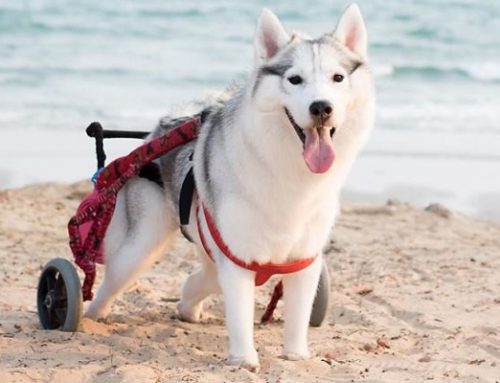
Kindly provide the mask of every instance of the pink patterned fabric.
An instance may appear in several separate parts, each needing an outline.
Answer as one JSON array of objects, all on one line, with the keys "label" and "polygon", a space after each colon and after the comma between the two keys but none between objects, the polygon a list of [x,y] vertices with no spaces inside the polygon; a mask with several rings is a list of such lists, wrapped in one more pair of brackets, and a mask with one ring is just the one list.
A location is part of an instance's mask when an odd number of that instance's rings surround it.
[{"label": "pink patterned fabric", "polygon": [[126,182],[138,174],[144,165],[151,162],[173,149],[195,139],[198,135],[201,123],[198,116],[181,124],[164,135],[146,143],[134,150],[126,156],[116,159],[103,169],[99,174],[96,181],[95,190],[82,201],[75,215],[70,220],[68,224],[69,244],[77,264],[86,273],[82,289],[84,301],[91,300],[93,296],[92,289],[96,274],[96,263],[103,263],[103,257],[102,247],[104,237],[115,208],[117,194]]},{"label": "pink patterned fabric", "polygon": [[[96,204],[98,199],[99,194],[97,190],[94,189],[90,194],[85,197],[85,198],[80,204],[77,211],[77,215],[81,213],[92,206]],[[85,241],[92,227],[94,221],[89,221],[82,223],[78,228],[79,232],[82,242],[86,242]],[[95,254],[95,259],[93,260],[97,263],[102,264],[104,263],[103,252],[103,244],[101,243]]]}]

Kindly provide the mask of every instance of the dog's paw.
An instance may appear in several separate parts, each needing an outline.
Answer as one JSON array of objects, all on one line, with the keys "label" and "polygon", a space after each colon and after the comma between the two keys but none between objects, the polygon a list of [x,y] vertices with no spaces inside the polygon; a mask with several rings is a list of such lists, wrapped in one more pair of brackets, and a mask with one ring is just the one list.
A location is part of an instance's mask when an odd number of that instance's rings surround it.
[{"label": "dog's paw", "polygon": [[86,311],[83,316],[90,319],[95,321],[100,320],[102,320],[106,319],[109,313],[109,310],[97,308],[91,305]]},{"label": "dog's paw", "polygon": [[202,310],[201,306],[189,309],[185,308],[181,301],[177,305],[178,316],[181,321],[192,323],[197,323],[200,321],[201,317]]},{"label": "dog's paw", "polygon": [[310,358],[310,355],[308,351],[302,352],[289,352],[285,351],[283,354],[283,357],[284,359],[292,361],[305,360]]},{"label": "dog's paw", "polygon": [[243,357],[245,356],[229,356],[227,362],[228,365],[235,366],[246,369],[252,372],[256,373],[260,370],[260,366],[257,353],[256,354],[256,351],[254,355]]}]

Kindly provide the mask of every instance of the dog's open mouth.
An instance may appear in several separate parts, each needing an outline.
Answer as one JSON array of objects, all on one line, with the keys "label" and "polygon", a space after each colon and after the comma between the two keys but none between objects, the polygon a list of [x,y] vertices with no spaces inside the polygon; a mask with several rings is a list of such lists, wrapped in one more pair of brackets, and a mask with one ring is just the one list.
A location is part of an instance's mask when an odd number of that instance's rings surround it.
[{"label": "dog's open mouth", "polygon": [[303,129],[298,125],[287,108],[285,106],[285,112],[297,135],[303,144],[303,156],[307,166],[314,173],[324,173],[329,170],[335,158],[335,153],[332,138],[335,132],[335,126],[330,129],[324,127]]}]

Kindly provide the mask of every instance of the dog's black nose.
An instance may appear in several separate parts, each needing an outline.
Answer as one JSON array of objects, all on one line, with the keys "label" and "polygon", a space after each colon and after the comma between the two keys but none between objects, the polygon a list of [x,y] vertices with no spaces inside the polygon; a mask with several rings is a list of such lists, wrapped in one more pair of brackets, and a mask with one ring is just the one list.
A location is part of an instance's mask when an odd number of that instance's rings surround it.
[{"label": "dog's black nose", "polygon": [[333,108],[330,102],[326,101],[315,101],[310,105],[309,109],[311,114],[313,118],[317,118],[326,119],[332,114],[333,110]]}]

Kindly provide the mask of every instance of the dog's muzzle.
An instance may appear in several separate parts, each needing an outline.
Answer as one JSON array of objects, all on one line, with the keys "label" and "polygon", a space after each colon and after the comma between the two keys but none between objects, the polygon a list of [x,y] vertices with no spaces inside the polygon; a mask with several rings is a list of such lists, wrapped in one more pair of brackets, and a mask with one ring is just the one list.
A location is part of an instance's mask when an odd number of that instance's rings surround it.
[{"label": "dog's muzzle", "polygon": [[[297,135],[301,141],[304,146],[305,144],[305,138],[306,138],[303,130],[296,122],[292,115],[288,109],[288,108],[284,107],[285,112],[289,120]],[[333,137],[334,134],[336,129],[335,127],[332,127],[330,131],[330,137]],[[320,129],[322,128],[317,128]]]}]

